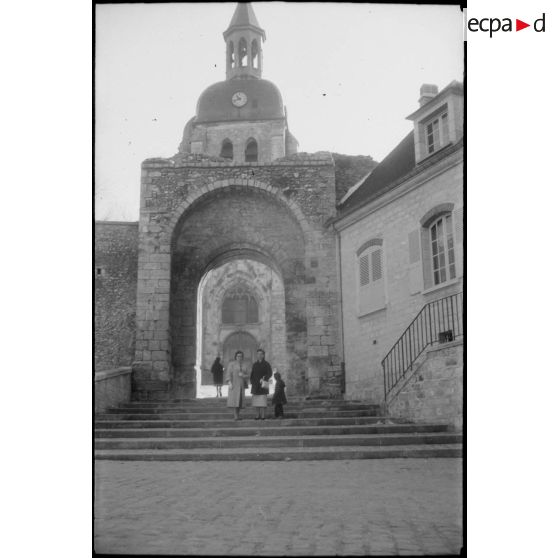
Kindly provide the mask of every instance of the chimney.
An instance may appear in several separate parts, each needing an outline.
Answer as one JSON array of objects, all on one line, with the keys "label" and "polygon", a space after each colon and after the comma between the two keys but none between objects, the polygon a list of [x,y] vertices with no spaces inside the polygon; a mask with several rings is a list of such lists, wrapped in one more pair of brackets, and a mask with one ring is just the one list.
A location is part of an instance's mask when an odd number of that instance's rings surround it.
[{"label": "chimney", "polygon": [[431,84],[423,84],[420,89],[420,93],[419,104],[421,107],[433,98],[438,94],[438,89],[437,85]]}]

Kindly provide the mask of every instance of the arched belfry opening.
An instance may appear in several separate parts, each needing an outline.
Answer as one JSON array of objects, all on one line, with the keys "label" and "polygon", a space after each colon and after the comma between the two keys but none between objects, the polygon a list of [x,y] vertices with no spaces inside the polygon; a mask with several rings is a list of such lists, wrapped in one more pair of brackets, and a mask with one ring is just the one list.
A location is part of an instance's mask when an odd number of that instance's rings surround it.
[{"label": "arched belfry opening", "polygon": [[221,149],[220,156],[223,158],[229,159],[233,159],[233,145],[231,141],[227,138],[225,139],[224,139],[221,145]]},{"label": "arched belfry opening", "polygon": [[242,37],[239,42],[238,47],[238,53],[239,67],[244,68],[248,66],[248,50],[246,38]]},{"label": "arched belfry opening", "polygon": [[227,70],[234,69],[235,67],[235,59],[234,44],[231,40],[227,44]]},{"label": "arched belfry opening", "polygon": [[258,143],[254,138],[250,138],[246,143],[245,152],[245,162],[258,162]]},{"label": "arched belfry opening", "polygon": [[257,39],[253,39],[251,45],[251,67],[254,69],[259,69],[260,65],[260,49],[259,44]]},{"label": "arched belfry opening", "polygon": [[[291,380],[292,392],[305,390],[304,353],[306,346],[306,322],[299,309],[305,302],[305,285],[301,277],[304,273],[305,239],[301,225],[290,207],[268,191],[248,186],[233,185],[201,196],[181,216],[174,229],[171,244],[171,279],[170,292],[171,378],[172,388],[178,396],[188,397],[214,395],[210,370],[216,356],[221,356],[225,366],[230,355],[232,340],[242,337],[229,337],[236,333],[249,334],[264,351],[271,364]],[[245,345],[248,362],[252,357],[253,343]]]}]

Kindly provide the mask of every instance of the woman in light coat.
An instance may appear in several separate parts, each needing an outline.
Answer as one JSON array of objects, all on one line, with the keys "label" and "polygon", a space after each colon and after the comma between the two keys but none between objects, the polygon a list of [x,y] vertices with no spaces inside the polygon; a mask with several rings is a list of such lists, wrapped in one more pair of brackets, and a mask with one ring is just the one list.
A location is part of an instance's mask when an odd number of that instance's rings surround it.
[{"label": "woman in light coat", "polygon": [[235,360],[230,362],[227,368],[227,382],[229,386],[227,406],[234,408],[234,420],[240,420],[239,413],[240,409],[243,407],[245,384],[250,376],[247,366],[243,362],[244,354],[240,350],[235,353]]}]

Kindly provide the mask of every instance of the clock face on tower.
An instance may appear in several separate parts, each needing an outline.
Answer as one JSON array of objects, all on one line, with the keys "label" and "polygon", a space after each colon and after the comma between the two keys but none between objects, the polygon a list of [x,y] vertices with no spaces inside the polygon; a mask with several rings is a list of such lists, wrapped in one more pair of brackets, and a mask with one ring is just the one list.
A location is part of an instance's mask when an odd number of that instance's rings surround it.
[{"label": "clock face on tower", "polygon": [[241,107],[245,105],[247,101],[247,95],[243,92],[239,91],[239,92],[234,93],[232,97],[232,101],[233,105],[237,107]]}]

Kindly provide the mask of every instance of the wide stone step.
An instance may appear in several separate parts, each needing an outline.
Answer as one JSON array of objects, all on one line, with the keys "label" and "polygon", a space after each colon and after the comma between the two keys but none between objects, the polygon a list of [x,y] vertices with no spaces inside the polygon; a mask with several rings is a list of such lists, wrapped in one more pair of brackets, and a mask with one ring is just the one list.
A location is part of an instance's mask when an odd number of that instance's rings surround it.
[{"label": "wide stone step", "polygon": [[459,434],[443,433],[432,433],[426,434],[415,433],[411,434],[387,434],[371,436],[357,434],[305,436],[268,436],[264,437],[252,436],[241,436],[202,438],[154,438],[104,439],[95,441],[95,449],[181,449],[204,448],[283,447],[379,446],[429,444],[440,444],[461,443],[463,437]]},{"label": "wide stone step", "polygon": [[373,425],[297,426],[288,427],[278,426],[261,427],[255,426],[215,428],[159,428],[149,429],[145,428],[129,429],[96,429],[95,438],[189,438],[193,437],[202,438],[251,436],[258,437],[322,435],[347,435],[356,434],[360,435],[404,433],[418,433],[447,432],[448,427],[444,424],[394,424],[390,425],[380,424]]},{"label": "wide stone step", "polygon": [[176,449],[154,450],[127,450],[123,449],[111,450],[96,450],[94,459],[104,459],[124,461],[256,461],[313,460],[341,460],[364,459],[407,458],[431,458],[462,457],[462,444],[436,444],[430,445],[420,444],[418,445],[372,446],[311,447],[269,448],[238,448],[230,449],[220,448]]},{"label": "wide stone step", "polygon": [[[251,418],[244,419],[237,423],[231,417],[221,420],[217,419],[209,420],[167,420],[163,419],[131,420],[123,420],[112,415],[107,417],[97,418],[95,424],[95,429],[139,429],[143,428],[152,429],[197,428],[206,428],[229,427],[255,423]],[[297,418],[276,420],[270,419],[258,423],[258,428],[272,428],[279,424],[283,427],[306,426],[345,425],[370,424],[377,424],[386,421],[386,417],[378,416],[370,416],[358,417],[350,416],[348,417],[339,417]],[[390,418],[390,422],[398,424],[408,424],[403,419]]]},{"label": "wide stone step", "polygon": [[[203,406],[193,407],[182,405],[175,405],[150,407],[135,405],[137,406],[121,406],[107,410],[107,413],[114,414],[126,414],[130,413],[141,414],[183,413],[196,414],[201,414],[225,412],[232,412],[232,409],[224,405]],[[302,412],[317,412],[326,413],[334,411],[343,411],[378,410],[380,406],[374,405],[361,404],[355,405],[339,405],[317,406],[292,405],[288,404],[283,408],[287,411]],[[251,403],[244,404],[244,409],[252,409]],[[272,408],[271,401],[268,401],[268,407]]]},{"label": "wide stone step", "polygon": [[[100,413],[95,416],[96,420],[109,419],[117,417],[121,420],[206,420],[220,419],[224,420],[232,418],[232,410],[224,410],[219,412],[196,413],[164,411],[153,413],[143,413],[117,412]],[[298,418],[340,417],[377,416],[376,410],[329,410],[325,411],[303,410],[295,412],[286,409],[284,415],[285,419]],[[252,419],[255,413],[255,409],[248,409],[243,412],[241,410],[241,417],[246,420]],[[268,413],[268,417],[272,416],[273,411],[269,408]]]},{"label": "wide stone step", "polygon": [[[205,410],[209,408],[226,408],[227,404],[226,398],[222,398],[218,400],[214,399],[202,403],[177,401],[169,402],[145,402],[139,401],[121,404],[117,408],[128,409],[144,408],[147,409],[164,409],[181,408],[194,410]],[[364,407],[362,408],[379,407],[378,405],[362,401],[327,400],[323,401],[293,401],[289,399],[288,406],[295,408],[329,408],[334,407],[353,408]],[[251,405],[252,398],[246,396],[245,401],[247,407]],[[272,397],[270,395],[267,400],[271,404]]]}]

